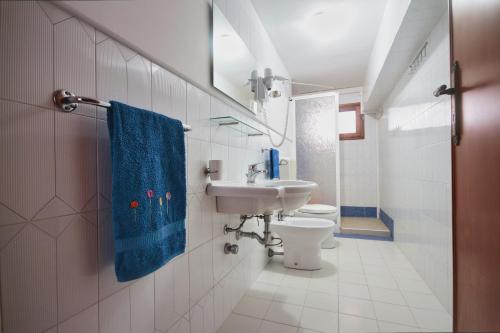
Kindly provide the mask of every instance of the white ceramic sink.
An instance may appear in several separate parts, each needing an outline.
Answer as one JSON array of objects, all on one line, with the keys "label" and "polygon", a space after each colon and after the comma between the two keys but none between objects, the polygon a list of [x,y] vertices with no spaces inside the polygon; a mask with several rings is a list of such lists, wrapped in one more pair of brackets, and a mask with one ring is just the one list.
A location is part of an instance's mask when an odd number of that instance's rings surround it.
[{"label": "white ceramic sink", "polygon": [[277,180],[273,181],[266,181],[253,184],[219,181],[215,181],[207,185],[206,193],[211,196],[216,196],[217,206],[217,211],[223,213],[245,214],[249,215],[254,214],[270,214],[274,211],[283,209],[287,211],[296,209],[308,202],[311,196],[311,192],[317,187],[317,183],[305,181],[286,181]]}]

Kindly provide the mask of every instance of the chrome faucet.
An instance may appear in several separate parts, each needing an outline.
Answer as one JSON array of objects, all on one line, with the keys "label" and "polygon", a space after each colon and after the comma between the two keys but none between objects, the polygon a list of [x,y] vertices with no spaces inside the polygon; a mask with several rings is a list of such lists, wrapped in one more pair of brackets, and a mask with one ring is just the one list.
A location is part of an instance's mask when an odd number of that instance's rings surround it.
[{"label": "chrome faucet", "polygon": [[257,176],[261,173],[266,174],[267,172],[267,170],[261,170],[257,169],[257,167],[259,164],[263,164],[263,162],[259,163],[250,164],[248,167],[248,171],[246,175],[247,177],[247,183],[255,183],[255,180]]}]

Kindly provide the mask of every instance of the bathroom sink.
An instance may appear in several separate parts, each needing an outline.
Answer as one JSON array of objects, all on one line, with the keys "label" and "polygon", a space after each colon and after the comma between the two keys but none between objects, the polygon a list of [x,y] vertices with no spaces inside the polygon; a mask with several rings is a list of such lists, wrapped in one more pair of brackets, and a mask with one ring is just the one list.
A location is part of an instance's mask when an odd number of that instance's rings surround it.
[{"label": "bathroom sink", "polygon": [[280,210],[290,211],[300,207],[309,201],[311,195],[311,191],[317,187],[317,183],[305,181],[284,181],[277,180],[251,184],[221,181],[215,181],[207,185],[206,191],[209,196],[216,196],[217,207],[217,211],[223,213],[244,214],[248,215],[255,214],[272,214],[273,211]]},{"label": "bathroom sink", "polygon": [[282,187],[284,190],[284,194],[282,202],[282,209],[286,212],[292,211],[301,207],[307,203],[311,199],[312,193],[318,186],[315,182],[302,180],[271,180],[263,182],[269,187]]}]

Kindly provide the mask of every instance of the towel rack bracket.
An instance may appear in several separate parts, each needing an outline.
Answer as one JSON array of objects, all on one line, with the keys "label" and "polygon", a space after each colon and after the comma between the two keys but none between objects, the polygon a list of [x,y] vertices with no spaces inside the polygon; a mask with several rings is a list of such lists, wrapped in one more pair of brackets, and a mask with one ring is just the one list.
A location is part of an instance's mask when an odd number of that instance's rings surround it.
[{"label": "towel rack bracket", "polygon": [[78,104],[77,102],[72,99],[76,97],[76,95],[69,91],[67,90],[61,89],[56,91],[55,91],[53,95],[53,99],[54,103],[64,111],[67,112],[71,112],[75,110],[77,108]]}]

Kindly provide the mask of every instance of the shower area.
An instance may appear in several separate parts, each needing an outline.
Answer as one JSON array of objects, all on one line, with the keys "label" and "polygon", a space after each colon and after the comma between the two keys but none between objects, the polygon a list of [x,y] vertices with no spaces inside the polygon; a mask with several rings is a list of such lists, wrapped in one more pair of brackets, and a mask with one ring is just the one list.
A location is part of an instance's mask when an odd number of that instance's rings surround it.
[{"label": "shower area", "polygon": [[295,97],[296,141],[297,178],[316,182],[319,186],[313,194],[309,204],[316,204],[327,205],[336,207],[337,218],[336,233],[340,231],[340,185],[339,144],[337,128],[337,117],[339,105],[339,96],[336,92],[315,94]]},{"label": "shower area", "polygon": [[[330,92],[295,96],[297,178],[315,181],[320,186],[313,194],[309,204],[334,206],[336,208],[337,222],[335,233],[340,237],[363,238],[385,240],[392,240],[389,217],[379,213],[377,204],[372,197],[377,197],[377,170],[376,119],[370,116],[361,114],[361,93]],[[362,126],[362,137],[356,137],[354,132]]]}]

